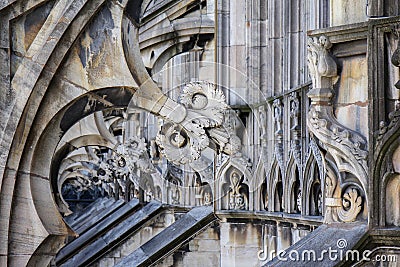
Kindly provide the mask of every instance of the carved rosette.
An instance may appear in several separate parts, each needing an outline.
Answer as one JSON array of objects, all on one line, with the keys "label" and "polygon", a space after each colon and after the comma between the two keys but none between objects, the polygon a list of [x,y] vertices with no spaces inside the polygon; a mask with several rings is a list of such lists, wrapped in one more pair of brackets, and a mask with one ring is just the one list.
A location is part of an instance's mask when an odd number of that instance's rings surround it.
[{"label": "carved rosette", "polygon": [[221,90],[216,88],[213,84],[203,81],[189,83],[185,86],[180,97],[180,102],[184,105],[187,110],[187,114],[184,120],[178,124],[171,122],[165,123],[156,139],[156,143],[160,146],[161,152],[168,160],[177,164],[185,164],[193,161],[199,159],[202,151],[208,146],[210,141],[205,128],[213,128],[221,125],[224,119],[224,111],[227,107],[224,96]]},{"label": "carved rosette", "polygon": [[[338,122],[334,115],[331,101],[333,94],[333,85],[338,81],[336,62],[328,52],[332,45],[326,36],[315,37],[310,38],[308,44],[308,65],[312,79],[313,87],[309,92],[308,97],[312,100],[307,119],[307,125],[309,130],[318,140],[319,145],[321,145],[334,160],[331,167],[327,169],[326,175],[325,194],[325,221],[327,223],[340,221],[345,222],[350,222],[355,220],[360,212],[363,200],[359,190],[367,187],[367,156],[368,156],[366,139],[359,133],[349,129]],[[361,187],[349,186],[345,189],[340,186],[344,182],[338,179],[340,172],[350,173],[358,179]],[[343,179],[347,178],[344,174]]]}]

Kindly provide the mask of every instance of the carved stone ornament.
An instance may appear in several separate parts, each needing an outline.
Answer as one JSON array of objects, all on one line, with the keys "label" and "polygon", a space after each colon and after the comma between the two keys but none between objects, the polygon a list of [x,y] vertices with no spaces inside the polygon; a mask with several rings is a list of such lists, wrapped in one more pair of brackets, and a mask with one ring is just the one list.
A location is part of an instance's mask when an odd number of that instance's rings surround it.
[{"label": "carved stone ornament", "polygon": [[243,185],[242,187],[241,181],[242,183],[242,179],[240,176],[237,172],[233,172],[230,177],[230,188],[229,209],[236,210],[244,210],[248,209],[248,201],[247,196],[243,193],[241,192]]},{"label": "carved stone ornament", "polygon": [[309,38],[308,43],[308,53],[307,58],[310,75],[312,79],[312,83],[314,88],[331,88],[333,79],[337,80],[337,66],[335,61],[329,53],[329,49],[333,46],[329,40],[326,36],[321,36],[319,37],[315,37]]},{"label": "carved stone ornament", "polygon": [[327,161],[326,171],[325,188],[325,223],[342,222],[352,222],[356,220],[362,208],[363,200],[362,196],[361,196],[357,185],[351,183],[345,188],[341,188],[339,182],[339,178],[340,174],[338,169],[334,165],[331,161]]},{"label": "carved stone ornament", "polygon": [[218,89],[210,83],[203,81],[189,83],[184,87],[183,92],[180,97],[181,103],[187,108],[187,115],[183,121],[178,124],[171,122],[164,124],[156,139],[156,143],[160,146],[161,152],[168,160],[178,164],[185,164],[193,161],[199,158],[202,151],[208,146],[210,141],[205,128],[213,128],[221,125],[224,118],[223,112],[227,107],[225,101],[225,97],[220,89]]},{"label": "carved stone ornament", "polygon": [[331,99],[333,95],[333,86],[337,80],[337,67],[335,62],[328,50],[331,46],[329,39],[324,36],[311,38],[308,43],[308,64],[313,83],[313,88],[309,91],[308,96],[312,101],[307,120],[307,125],[310,131],[318,140],[320,145],[333,156],[336,164],[341,171],[346,171],[356,176],[361,183],[363,188],[366,188],[368,175],[367,164],[367,140],[359,133],[349,129],[338,122],[334,115],[331,103]]},{"label": "carved stone ornament", "polygon": [[359,133],[349,129],[338,122],[334,115],[331,101],[333,94],[333,86],[337,81],[337,67],[335,61],[328,51],[332,45],[326,36],[310,38],[308,44],[308,64],[313,84],[313,88],[309,91],[308,96],[312,100],[307,119],[307,125],[309,130],[319,143],[334,160],[330,165],[326,171],[325,200],[325,221],[329,223],[338,221],[347,222],[354,221],[361,210],[362,199],[359,190],[353,186],[349,186],[343,194],[338,178],[341,172],[350,173],[357,178],[361,185],[361,188],[367,188],[367,182],[368,173],[367,164],[367,140]]},{"label": "carved stone ornament", "polygon": [[273,102],[274,117],[275,125],[275,135],[282,135],[283,133],[282,127],[283,115],[283,107],[280,99],[275,99]]}]

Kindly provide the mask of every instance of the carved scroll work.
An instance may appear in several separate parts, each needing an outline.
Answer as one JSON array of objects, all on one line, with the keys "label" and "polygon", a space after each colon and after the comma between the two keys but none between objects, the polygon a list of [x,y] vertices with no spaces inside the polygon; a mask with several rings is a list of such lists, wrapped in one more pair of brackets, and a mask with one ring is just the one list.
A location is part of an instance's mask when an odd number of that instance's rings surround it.
[{"label": "carved scroll work", "polygon": [[325,220],[327,223],[337,221],[350,222],[355,220],[360,212],[365,198],[365,188],[367,188],[367,143],[364,137],[360,134],[341,125],[334,116],[331,100],[333,95],[333,85],[338,81],[337,66],[335,61],[328,51],[332,45],[326,36],[314,37],[308,40],[308,65],[312,79],[313,87],[309,92],[308,96],[312,101],[308,115],[307,124],[309,130],[318,140],[319,145],[326,150],[325,161],[327,169],[325,185]]},{"label": "carved scroll work", "polygon": [[157,137],[157,142],[166,158],[176,164],[184,164],[199,159],[201,153],[209,144],[209,137],[207,136],[205,128],[210,129],[220,126],[223,120],[223,111],[226,109],[225,98],[222,92],[206,82],[200,83],[192,83],[186,86],[181,97],[181,103],[178,103],[164,95],[149,75],[145,67],[140,53],[138,39],[138,29],[136,22],[125,16],[122,22],[123,47],[127,64],[132,75],[139,87],[136,91],[131,101],[135,106],[146,110],[169,121],[164,127],[161,134]]}]

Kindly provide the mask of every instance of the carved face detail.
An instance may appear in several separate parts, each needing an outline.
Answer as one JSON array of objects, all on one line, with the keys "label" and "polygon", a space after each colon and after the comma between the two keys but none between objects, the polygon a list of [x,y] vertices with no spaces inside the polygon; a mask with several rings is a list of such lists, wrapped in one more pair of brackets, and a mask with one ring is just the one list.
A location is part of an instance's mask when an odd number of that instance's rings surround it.
[{"label": "carved face detail", "polygon": [[233,172],[231,176],[231,182],[233,186],[237,186],[239,183],[240,178],[238,174],[239,173]]},{"label": "carved face detail", "polygon": [[206,107],[208,102],[207,97],[203,94],[201,93],[197,93],[193,95],[192,100],[192,108],[195,109],[202,109]]}]

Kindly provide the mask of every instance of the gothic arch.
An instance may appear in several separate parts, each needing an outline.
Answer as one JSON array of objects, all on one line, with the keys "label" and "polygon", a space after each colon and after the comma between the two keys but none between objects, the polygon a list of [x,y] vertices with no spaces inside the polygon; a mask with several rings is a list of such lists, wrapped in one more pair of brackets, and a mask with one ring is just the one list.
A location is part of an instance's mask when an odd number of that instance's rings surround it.
[{"label": "gothic arch", "polygon": [[[61,186],[63,182],[57,178],[63,179],[67,179],[63,175],[59,176],[59,170],[61,169],[65,171],[72,166],[64,161],[65,157],[71,152],[77,149],[89,146],[101,146],[106,147],[110,149],[115,149],[115,145],[103,137],[99,135],[86,135],[71,140],[67,142],[59,148],[58,148],[53,157],[52,160],[50,172],[50,180],[51,186],[58,208],[60,212],[68,212],[68,206],[61,194]],[[82,161],[82,157],[78,160]]]},{"label": "gothic arch", "polygon": [[141,171],[140,175],[139,188],[139,199],[144,202],[149,202],[154,199],[154,198],[156,194],[156,189],[154,185],[153,177],[149,173],[143,172]]},{"label": "gothic arch", "polygon": [[[285,191],[284,193],[285,201],[287,204],[287,213],[301,213],[301,207],[302,195],[301,191],[303,183],[301,174],[301,170],[296,161],[292,152],[288,162],[287,170],[285,178]],[[297,207],[299,203],[300,208]]]},{"label": "gothic arch", "polygon": [[[65,106],[55,115],[51,115],[51,112],[45,112],[49,117],[54,116],[49,122],[42,120],[38,120],[36,124],[32,127],[32,133],[39,132],[40,136],[34,147],[31,159],[30,172],[30,186],[33,200],[36,205],[36,210],[43,224],[47,228],[58,226],[61,230],[64,225],[58,211],[54,209],[53,195],[50,186],[47,180],[40,177],[49,177],[50,173],[47,173],[46,170],[54,170],[51,166],[53,154],[62,136],[59,132],[64,133],[80,119],[96,111],[107,107],[98,101],[98,105],[88,105],[90,96],[98,93],[102,94],[115,95],[115,99],[109,99],[111,103],[115,103],[122,106],[127,106],[130,98],[131,92],[123,88],[108,88],[91,92],[78,97],[69,104]],[[55,235],[59,236],[60,234],[65,235],[66,232],[61,232],[58,230]],[[41,132],[42,125],[47,125]],[[58,222],[53,222],[55,218]],[[75,116],[70,115],[75,113]]]},{"label": "gothic arch", "polygon": [[223,194],[226,190],[223,189],[224,184],[226,185],[228,181],[226,179],[230,169],[237,169],[239,173],[243,174],[243,181],[242,183],[246,185],[248,189],[248,209],[253,211],[254,207],[254,189],[251,183],[253,177],[249,170],[239,161],[234,158],[228,158],[219,168],[215,177],[216,189],[215,195],[215,199],[217,202],[217,206],[220,210],[222,206],[221,200],[224,196]]},{"label": "gothic arch", "polygon": [[321,152],[313,141],[311,141],[309,151],[304,169],[303,177],[302,192],[302,206],[303,214],[308,215],[324,215],[324,188],[325,182],[324,175],[325,171],[323,159]]},{"label": "gothic arch", "polygon": [[[378,149],[378,153],[376,153],[376,163],[373,169],[372,181],[375,193],[371,197],[374,201],[378,201],[379,205],[378,204],[379,209],[374,210],[375,214],[378,215],[379,220],[373,221],[381,226],[390,225],[400,225],[400,222],[397,211],[393,212],[392,207],[396,207],[395,204],[399,197],[395,189],[398,187],[400,171],[400,142],[399,138],[400,134],[400,125],[398,122],[393,128],[388,131],[377,144]],[[389,211],[394,213],[389,217]]]},{"label": "gothic arch", "polygon": [[224,178],[223,176],[223,181],[222,186],[220,189],[220,205],[222,210],[249,210],[249,186],[245,183],[244,178],[244,174],[239,170],[232,166],[226,171]]},{"label": "gothic arch", "polygon": [[281,168],[276,159],[275,157],[271,167],[271,168],[267,176],[267,183],[269,199],[269,205],[268,210],[273,211],[285,211],[285,202],[284,193],[285,183]]},{"label": "gothic arch", "polygon": [[183,193],[183,189],[182,191],[183,185],[182,180],[174,175],[169,173],[166,177],[165,185],[167,185],[165,187],[167,191],[167,203],[174,205],[182,205],[184,204]]},{"label": "gothic arch", "polygon": [[261,160],[260,160],[257,166],[254,177],[252,183],[252,188],[254,188],[254,210],[265,210],[267,209],[268,199],[268,194],[266,181],[265,177],[266,177],[265,163]]},{"label": "gothic arch", "polygon": [[[1,218],[11,218],[0,222],[0,228],[4,231],[1,237],[1,243],[10,245],[1,252],[7,255],[17,254],[22,246],[26,254],[26,244],[14,244],[10,241],[14,232],[26,232],[24,228],[38,229],[31,234],[38,236],[37,244],[41,242],[48,236],[45,244],[39,245],[31,244],[28,250],[32,252],[37,249],[37,254],[46,255],[40,259],[35,257],[28,264],[47,265],[55,248],[51,250],[48,244],[53,243],[55,247],[59,247],[62,238],[53,237],[67,234],[67,230],[57,215],[46,220],[53,220],[53,223],[46,224],[42,227],[41,216],[32,215],[32,222],[19,226],[14,223],[22,214],[18,215],[12,202],[5,199],[16,199],[20,197],[16,191],[19,186],[29,184],[29,173],[32,154],[30,147],[36,141],[28,140],[33,122],[44,95],[54,75],[62,63],[65,56],[70,49],[73,42],[92,17],[103,4],[103,0],[95,1],[73,1],[68,3],[75,8],[55,8],[50,12],[53,22],[42,26],[41,33],[48,38],[36,36],[26,53],[32,56],[25,57],[19,66],[11,82],[10,90],[12,97],[6,112],[9,116],[1,132],[2,138],[1,146],[8,155],[9,160],[6,164],[6,168],[0,168],[1,198],[0,202],[4,203],[0,212]],[[29,1],[15,1],[7,7],[17,12],[7,12],[12,15],[6,19],[6,22],[31,11],[41,3]],[[23,203],[34,213],[36,202],[25,198]],[[55,212],[52,200],[48,205],[48,212]],[[14,265],[14,257],[8,257],[9,264]],[[67,1],[59,1],[56,5],[65,5]],[[68,18],[69,23],[65,23],[65,20],[60,20],[61,17]],[[37,177],[40,183],[46,183],[46,177],[42,181]],[[25,173],[16,179],[17,173]],[[63,46],[57,46],[57,42],[62,42]],[[29,260],[29,256],[25,256],[26,264]],[[29,72],[29,79],[25,78]],[[5,28],[6,33],[10,28]],[[28,153],[23,156],[24,151]],[[58,10],[63,10],[62,14]],[[21,181],[25,177],[25,181]]]}]

